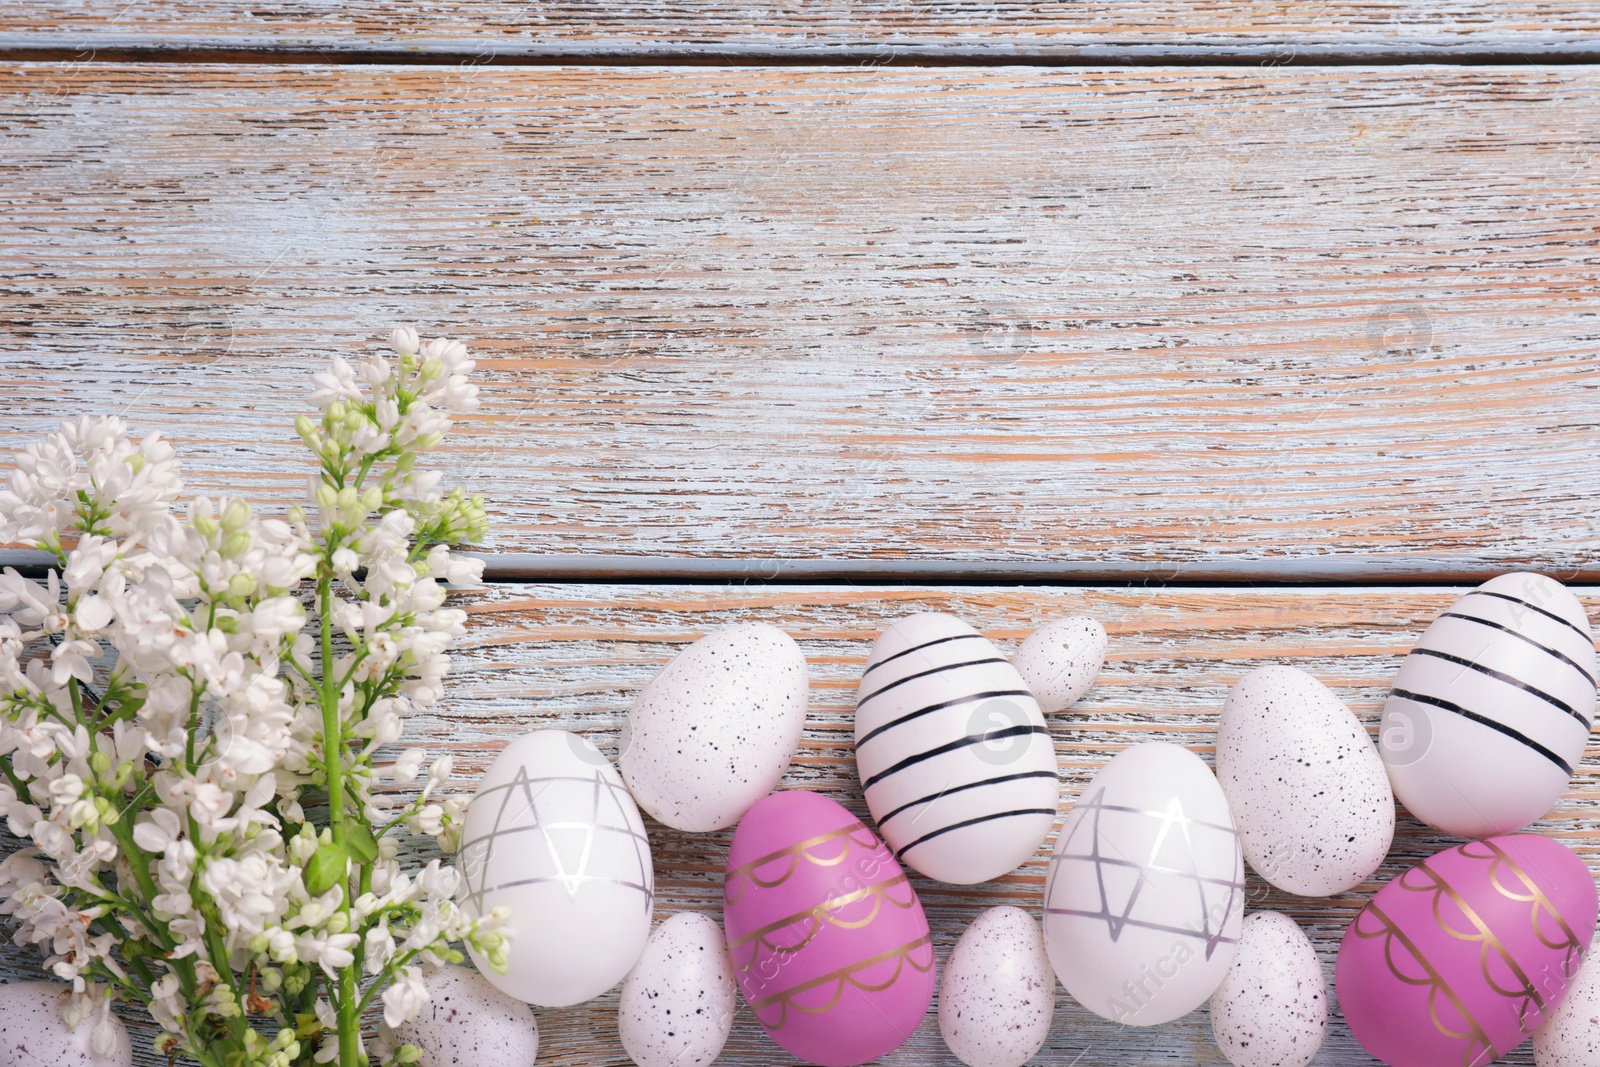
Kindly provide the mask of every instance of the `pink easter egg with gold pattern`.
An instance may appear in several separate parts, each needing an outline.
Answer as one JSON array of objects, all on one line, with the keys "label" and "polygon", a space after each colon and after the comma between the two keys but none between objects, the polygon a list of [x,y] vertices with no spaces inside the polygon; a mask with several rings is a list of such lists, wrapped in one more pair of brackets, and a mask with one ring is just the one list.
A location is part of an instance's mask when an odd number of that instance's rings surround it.
[{"label": "pink easter egg with gold pattern", "polygon": [[1597,894],[1592,874],[1578,856],[1559,842],[1530,833],[1490,837],[1448,848],[1411,867],[1379,890],[1344,933],[1335,968],[1340,1007],[1353,1034],[1370,1053],[1394,1067],[1482,1067],[1517,1047],[1557,1008],[1575,976],[1597,926]]},{"label": "pink easter egg with gold pattern", "polygon": [[761,1025],[778,1044],[799,1058],[827,1067],[853,1067],[887,1054],[909,1038],[928,1011],[934,988],[934,955],[924,910],[903,869],[867,826],[832,799],[803,789],[771,794],[751,807],[740,820],[728,852],[724,897],[724,928],[739,988]]}]

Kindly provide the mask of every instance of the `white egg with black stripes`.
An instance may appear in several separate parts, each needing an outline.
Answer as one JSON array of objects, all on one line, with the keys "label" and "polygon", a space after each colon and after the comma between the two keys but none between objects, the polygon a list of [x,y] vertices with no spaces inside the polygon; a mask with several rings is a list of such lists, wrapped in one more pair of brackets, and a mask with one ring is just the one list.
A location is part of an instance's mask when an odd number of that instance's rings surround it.
[{"label": "white egg with black stripes", "polygon": [[1381,717],[1379,747],[1397,798],[1418,819],[1443,832],[1474,838],[1515,832],[1547,813],[1561,795],[1585,749],[1596,711],[1596,654],[1588,619],[1577,597],[1557,581],[1538,573],[1521,572],[1497,576],[1455,602],[1432,623],[1402,663]]},{"label": "white egg with black stripes", "polygon": [[1020,674],[995,646],[965,622],[947,613],[922,613],[897,621],[876,640],[860,681],[855,724],[856,762],[866,801],[890,850],[904,863],[925,876],[948,883],[971,884],[987,881],[1009,872],[1031,857],[1055,822],[1059,792],[1054,749],[1043,714]]}]

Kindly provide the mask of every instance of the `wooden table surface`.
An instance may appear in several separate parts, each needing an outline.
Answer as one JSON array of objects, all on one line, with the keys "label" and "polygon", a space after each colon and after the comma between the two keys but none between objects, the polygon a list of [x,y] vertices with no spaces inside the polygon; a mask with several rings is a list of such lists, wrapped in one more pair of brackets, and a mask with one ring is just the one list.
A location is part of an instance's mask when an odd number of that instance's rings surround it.
[{"label": "wooden table surface", "polygon": [[[472,339],[486,400],[442,457],[451,477],[487,494],[494,522],[488,588],[462,598],[474,618],[444,707],[414,723],[407,742],[456,753],[460,789],[517,733],[549,724],[586,732],[610,754],[631,697],[679,647],[728,621],[765,619],[794,633],[812,664],[812,715],[788,783],[824,790],[864,813],[849,748],[853,685],[874,634],[913,610],[954,611],[1008,647],[1049,617],[1090,612],[1111,632],[1107,669],[1085,700],[1051,722],[1069,799],[1119,747],[1159,737],[1209,753],[1226,689],[1255,665],[1286,662],[1315,673],[1371,724],[1401,657],[1431,618],[1466,587],[1502,570],[1533,566],[1577,585],[1591,611],[1600,606],[1600,370],[1600,6],[1567,0],[992,3],[823,2],[802,4],[307,0],[247,10],[213,0],[44,0],[0,9],[0,385],[9,401],[0,447],[7,454],[69,414],[114,412],[179,444],[192,490],[284,504],[300,494],[308,470],[290,426],[310,371],[334,352],[365,352],[396,321]],[[1149,1031],[1106,1025],[1062,995],[1043,1064],[1220,1064],[1205,1011]],[[1367,887],[1329,900],[1300,900],[1251,880],[1254,905],[1287,910],[1308,928],[1329,971],[1342,927],[1378,883],[1446,841],[1402,815],[1392,858]],[[724,835],[683,835],[652,824],[661,917],[686,908],[717,914]],[[995,884],[957,888],[917,880],[942,956],[978,910],[999,902],[1038,908],[1048,841],[1031,863]],[[622,1064],[613,993],[583,1007],[540,1012],[543,1064]],[[1556,811],[1537,825],[1600,864],[1600,782],[1591,758]],[[722,1064],[789,1063],[742,1011]],[[931,1017],[890,1065],[953,1064]],[[1319,1064],[1372,1064],[1336,1017]],[[4,946],[0,972],[36,976],[29,953]]]}]

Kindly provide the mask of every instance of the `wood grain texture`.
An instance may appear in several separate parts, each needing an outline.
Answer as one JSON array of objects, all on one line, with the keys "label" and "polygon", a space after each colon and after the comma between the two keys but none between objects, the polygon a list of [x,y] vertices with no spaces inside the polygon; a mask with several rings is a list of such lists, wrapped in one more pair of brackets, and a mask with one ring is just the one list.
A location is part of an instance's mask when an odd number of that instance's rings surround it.
[{"label": "wood grain texture", "polygon": [[280,501],[300,495],[307,467],[289,426],[310,370],[332,352],[361,353],[395,320],[474,338],[487,387],[483,415],[465,423],[447,458],[451,476],[487,493],[499,551],[684,557],[1046,561],[1082,566],[1156,563],[1192,577],[1372,576],[1380,564],[1492,569],[1523,562],[1569,577],[1594,567],[1600,202],[1592,158],[1600,139],[1600,72],[1588,68],[1168,71],[122,67],[23,64],[0,70],[0,232],[6,452],[77,412],[117,412],[180,443],[192,487]]},{"label": "wood grain texture", "polygon": [[1413,0],[1331,0],[1303,5],[1256,0],[1220,4],[1211,0],[1097,0],[1047,3],[884,0],[745,5],[724,0],[677,0],[667,3],[512,2],[504,0],[410,4],[394,0],[306,0],[250,7],[205,0],[126,3],[121,0],[45,0],[8,7],[0,23],[0,47],[54,45],[87,50],[129,48],[240,49],[320,53],[326,56],[380,50],[419,56],[445,51],[485,57],[631,55],[686,57],[770,56],[876,62],[904,56],[942,57],[1127,59],[1148,55],[1248,56],[1274,62],[1339,54],[1449,57],[1464,52],[1490,51],[1516,57],[1595,49],[1600,14],[1593,4],[1568,0],[1452,0],[1434,5]]},{"label": "wood grain texture", "polygon": [[[634,695],[679,648],[721,625],[759,619],[783,627],[798,639],[812,668],[811,710],[799,754],[784,784],[824,791],[865,817],[850,744],[856,681],[871,641],[892,619],[920,610],[949,610],[971,621],[1008,651],[1036,625],[1049,618],[1086,612],[1103,620],[1111,636],[1107,664],[1094,688],[1072,709],[1050,718],[1067,805],[1112,752],[1147,739],[1186,744],[1210,759],[1216,720],[1228,688],[1246,672],[1267,663],[1286,663],[1315,673],[1372,726],[1401,658],[1431,619],[1464,589],[1249,589],[751,588],[735,586],[495,586],[470,600],[472,619],[440,712],[413,720],[403,743],[455,754],[458,788],[469,789],[502,745],[527,730],[555,726],[583,732],[615,758],[617,733]],[[1093,1016],[1061,993],[1051,1038],[1038,1062],[1053,1064],[1225,1064],[1212,1043],[1205,1010],[1163,1028],[1118,1028]],[[1360,890],[1320,901],[1289,897],[1251,877],[1251,906],[1286,910],[1313,938],[1329,978],[1341,930],[1377,886],[1420,857],[1455,842],[1422,828],[1402,812],[1394,849],[1381,871]],[[720,916],[721,870],[730,833],[695,835],[668,830],[647,819],[658,880],[658,919],[685,908]],[[928,912],[941,961],[971,918],[995,903],[1039,907],[1049,841],[1030,863],[998,882],[972,887],[945,886],[913,877]],[[541,1064],[572,1066],[628,1063],[615,1036],[616,991],[582,1007],[540,1011]],[[1600,865],[1600,783],[1592,747],[1562,803],[1537,826]],[[723,1065],[790,1064],[742,1008]],[[905,1067],[954,1066],[931,1013],[908,1045],[880,1062]],[[1317,1064],[1372,1064],[1337,1017]],[[5,948],[2,969],[11,976],[36,974],[21,949]],[[1577,589],[1591,615],[1600,609],[1600,588]],[[1532,1063],[1526,1047],[1504,1062]]]}]

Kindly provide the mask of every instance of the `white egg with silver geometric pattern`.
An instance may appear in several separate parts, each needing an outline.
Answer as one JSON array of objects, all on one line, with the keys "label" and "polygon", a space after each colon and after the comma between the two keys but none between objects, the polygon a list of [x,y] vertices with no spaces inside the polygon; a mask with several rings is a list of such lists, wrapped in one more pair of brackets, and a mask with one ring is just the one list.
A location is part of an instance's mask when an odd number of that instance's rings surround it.
[{"label": "white egg with silver geometric pattern", "polygon": [[931,878],[958,885],[984,882],[1009,872],[1032,856],[1056,820],[1059,791],[1054,748],[1040,707],[1017,671],[986,638],[961,620],[945,613],[927,613],[901,619],[876,640],[860,681],[855,724],[856,763],[867,804],[895,858]]},{"label": "white egg with silver geometric pattern", "polygon": [[1124,749],[1101,768],[1064,819],[1047,872],[1043,926],[1048,956],[1061,983],[1082,1006],[1115,1022],[1142,1027],[1169,1022],[1202,1005],[1221,984],[1237,951],[1245,894],[1241,843],[1222,789],[1205,762],[1185,748],[1164,742],[1149,742]]},{"label": "white egg with silver geometric pattern", "polygon": [[551,728],[526,735],[510,743],[487,771],[468,809],[456,863],[464,882],[458,900],[473,918],[504,904],[511,909],[508,974],[495,974],[475,950],[471,957],[490,982],[506,993],[531,1004],[558,1007],[589,1000],[619,982],[638,960],[650,933],[654,885],[648,840],[640,814],[613,766],[586,738]]},{"label": "white egg with silver geometric pattern", "polygon": [[1432,623],[1402,663],[1385,706],[1380,729],[1380,749],[1396,796],[1414,816],[1438,830],[1472,838],[1515,832],[1544,815],[1561,795],[1585,749],[1596,710],[1596,654],[1588,619],[1578,599],[1560,583],[1544,575],[1523,572],[1498,576],[1455,602]]}]

